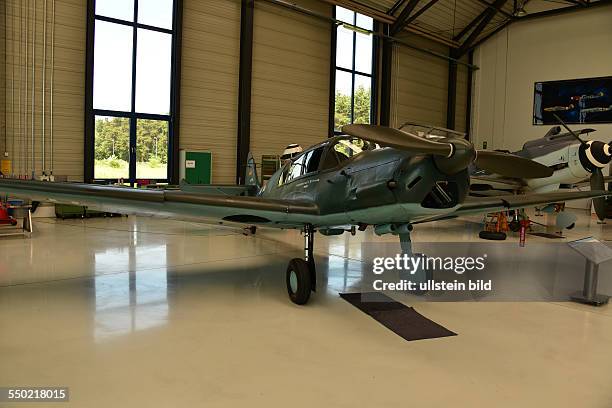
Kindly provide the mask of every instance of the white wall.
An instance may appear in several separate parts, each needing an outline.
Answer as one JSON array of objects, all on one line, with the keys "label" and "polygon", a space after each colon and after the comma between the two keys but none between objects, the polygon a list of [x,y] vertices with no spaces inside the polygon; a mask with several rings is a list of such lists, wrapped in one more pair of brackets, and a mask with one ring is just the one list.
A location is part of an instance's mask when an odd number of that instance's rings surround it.
[{"label": "white wall", "polygon": [[[475,51],[474,61],[481,69],[474,73],[473,128],[474,140],[479,147],[487,140],[489,148],[506,148],[512,150],[520,149],[525,141],[543,136],[550,126],[532,126],[534,82],[604,76],[612,76],[612,6],[603,6],[593,9],[515,23],[487,41]],[[612,140],[612,125],[588,125],[600,131],[594,134],[603,140]]]}]

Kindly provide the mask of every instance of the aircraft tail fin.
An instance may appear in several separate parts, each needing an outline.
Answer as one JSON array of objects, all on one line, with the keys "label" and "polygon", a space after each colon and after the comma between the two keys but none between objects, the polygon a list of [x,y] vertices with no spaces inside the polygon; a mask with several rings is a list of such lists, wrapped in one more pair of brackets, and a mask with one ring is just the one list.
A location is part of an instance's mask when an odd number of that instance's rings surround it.
[{"label": "aircraft tail fin", "polygon": [[261,187],[256,168],[256,163],[250,151],[247,157],[247,161],[245,181],[245,185],[250,186],[256,186],[258,191]]}]

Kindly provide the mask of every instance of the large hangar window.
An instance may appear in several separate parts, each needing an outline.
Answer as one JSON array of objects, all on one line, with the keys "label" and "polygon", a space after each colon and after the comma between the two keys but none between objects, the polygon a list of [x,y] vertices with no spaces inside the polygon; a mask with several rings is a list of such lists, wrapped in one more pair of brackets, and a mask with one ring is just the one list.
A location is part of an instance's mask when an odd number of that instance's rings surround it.
[{"label": "large hangar window", "polygon": [[99,180],[122,180],[129,184],[157,181],[169,180],[169,163],[172,159],[171,150],[175,129],[172,125],[176,114],[173,99],[173,92],[178,92],[177,74],[174,61],[178,20],[175,16],[179,0],[90,0],[88,25],[88,42],[93,44],[93,58],[88,58],[87,107],[86,129],[88,144],[85,174],[86,181]]},{"label": "large hangar window", "polygon": [[374,50],[373,37],[370,33],[374,28],[374,19],[336,5],[335,10],[335,19],[347,23],[346,25],[338,25],[335,34],[335,69],[334,76],[335,90],[333,103],[334,107],[334,131],[338,133],[343,125],[354,123],[363,123],[368,124],[372,122],[372,98],[373,82]]}]

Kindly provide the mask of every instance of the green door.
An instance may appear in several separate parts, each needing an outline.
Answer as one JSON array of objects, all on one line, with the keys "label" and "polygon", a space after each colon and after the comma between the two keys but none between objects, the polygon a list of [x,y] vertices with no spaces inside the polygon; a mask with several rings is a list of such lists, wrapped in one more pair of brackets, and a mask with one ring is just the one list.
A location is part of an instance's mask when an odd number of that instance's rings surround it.
[{"label": "green door", "polygon": [[185,179],[188,184],[211,184],[212,180],[212,154],[209,152],[186,151],[184,163],[185,169]]}]

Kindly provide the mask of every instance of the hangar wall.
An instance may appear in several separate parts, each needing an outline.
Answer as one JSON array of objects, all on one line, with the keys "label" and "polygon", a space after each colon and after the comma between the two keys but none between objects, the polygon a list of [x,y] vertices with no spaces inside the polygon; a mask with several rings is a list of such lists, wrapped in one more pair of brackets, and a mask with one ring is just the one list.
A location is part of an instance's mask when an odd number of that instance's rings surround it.
[{"label": "hangar wall", "polygon": [[[322,140],[327,134],[329,95],[330,26],[323,21],[257,1],[254,19],[251,149],[258,159],[263,154],[279,154],[288,143],[298,143],[307,146]],[[218,183],[233,183],[235,179],[240,21],[240,0],[184,0],[183,42],[181,76],[180,148],[213,151],[213,182]],[[56,33],[54,99],[55,175],[64,175],[73,181],[83,180],[83,127],[85,79],[86,2],[81,0],[56,0]],[[411,120],[445,126],[448,62],[400,46],[394,82],[398,90],[392,102],[397,112],[397,122]],[[20,10],[24,19],[27,3],[16,0],[8,0],[7,29],[1,31],[8,34],[6,60],[0,93],[11,83],[17,89],[21,88],[20,78],[25,62],[25,49],[19,59]],[[31,173],[31,158],[21,161],[19,153],[26,144],[30,148],[31,129],[30,116],[23,117],[24,107],[29,114],[31,93],[20,103],[15,95],[15,125],[8,121],[8,152],[12,151],[14,134],[16,156],[14,161],[16,172],[26,175]],[[35,160],[37,173],[41,172],[41,134],[42,12],[43,2],[38,0],[36,32],[36,83]],[[300,0],[299,5],[326,15],[332,15],[332,5],[318,0]],[[461,107],[464,91],[460,66],[457,103],[457,127],[461,130],[465,114]],[[446,48],[430,41],[408,36],[417,45],[447,53]],[[13,114],[9,95],[5,93],[0,98],[9,120]],[[47,137],[49,130],[49,83],[47,83]],[[15,27],[16,54],[12,52],[14,23]],[[0,125],[5,126],[2,114]],[[13,63],[16,74],[12,75]],[[19,126],[20,116],[24,122]]]},{"label": "hangar wall", "polygon": [[[254,16],[253,71],[252,86],[251,149],[257,162],[263,153],[279,155],[289,143],[299,143],[305,148],[324,140],[328,134],[328,122],[330,71],[330,49],[331,25],[321,20],[285,9],[263,2],[256,2]],[[303,7],[331,17],[332,13],[332,6],[316,0],[301,0],[297,4]]]},{"label": "hangar wall", "polygon": [[[54,174],[68,176],[69,180],[83,180],[83,107],[85,80],[85,48],[86,2],[79,0],[56,0],[54,96],[54,146],[55,158]],[[7,123],[7,152],[12,153],[15,148],[14,164],[15,172],[22,174],[32,174],[31,153],[25,161],[24,156],[17,153],[26,145],[31,149],[31,69],[25,70],[25,49],[19,49],[20,32],[25,42],[25,23],[26,7],[32,3],[16,0],[7,0],[6,5],[8,9],[6,30],[7,36],[7,50],[5,64],[5,87],[14,90],[14,105],[11,104],[11,91],[5,93]],[[32,34],[36,31],[34,99],[35,103],[35,138],[34,145],[35,167],[38,174],[42,172],[42,85],[43,59],[43,2],[36,2],[36,24],[35,31],[30,24],[28,54],[31,59],[32,45]],[[47,62],[45,98],[47,154],[49,153],[50,111],[50,85],[51,2],[48,0],[47,21]],[[18,89],[25,87],[25,74],[28,75],[28,92],[19,94]],[[23,118],[24,106],[27,110],[27,115]],[[47,168],[50,167],[47,155]],[[33,15],[33,7],[29,14]]]},{"label": "hangar wall", "polygon": [[[0,80],[0,113],[0,138],[0,160],[4,159],[5,145],[5,137],[7,130],[6,126],[7,126],[6,120],[8,115],[6,111],[6,92],[5,92],[7,80]],[[6,78],[6,49],[5,45],[6,37],[6,20],[5,15],[6,7],[0,7],[0,62],[0,78]]]},{"label": "hangar wall", "polygon": [[181,79],[180,132],[180,149],[209,150],[213,155],[213,183],[235,183],[238,87],[240,43],[240,0],[184,0],[183,19]]},{"label": "hangar wall", "polygon": [[[396,45],[394,49],[391,101],[391,126],[399,126],[408,121],[446,127],[448,78],[449,63],[445,60],[401,45]],[[465,131],[466,122],[467,92],[467,67],[459,64],[457,77],[456,124],[456,130]],[[405,34],[401,38],[413,45],[443,54],[448,54],[448,47],[429,40]]]},{"label": "hangar wall", "polygon": [[[306,147],[324,139],[327,134],[329,84],[330,26],[316,19],[262,2],[256,2],[254,13],[251,132],[251,151],[258,162],[263,154],[280,154],[288,143],[299,143]],[[207,150],[213,152],[213,182],[218,183],[235,183],[235,175],[240,39],[240,0],[184,0],[180,137],[180,148]],[[299,5],[331,16],[331,6],[315,0],[302,0]]]},{"label": "hangar wall", "polygon": [[[525,141],[543,136],[550,127],[532,125],[534,82],[540,81],[570,79],[612,75],[612,54],[608,51],[612,42],[612,6],[601,6],[595,9],[581,11],[515,23],[487,41],[477,49],[474,58],[481,69],[475,72],[474,105],[474,134],[478,147],[486,140],[490,148],[520,149]],[[596,135],[608,141],[612,125],[588,125],[600,130]]]},{"label": "hangar wall", "polygon": [[[455,128],[456,130],[469,133],[469,129],[467,129],[467,124],[468,94],[468,67],[464,65],[457,65],[457,86],[456,97],[455,120]],[[468,62],[467,56],[461,59],[464,62]]]}]

